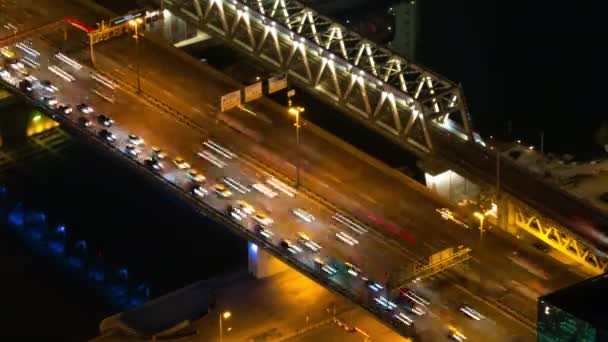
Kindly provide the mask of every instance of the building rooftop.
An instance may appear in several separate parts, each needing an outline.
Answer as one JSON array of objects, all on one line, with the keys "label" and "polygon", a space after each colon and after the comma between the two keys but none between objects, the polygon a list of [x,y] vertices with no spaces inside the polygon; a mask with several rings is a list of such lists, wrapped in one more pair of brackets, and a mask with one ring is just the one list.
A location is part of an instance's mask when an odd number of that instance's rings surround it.
[{"label": "building rooftop", "polygon": [[540,298],[539,301],[544,302],[561,309],[580,319],[585,321],[597,328],[607,329],[608,325],[608,312],[605,307],[608,307],[608,274],[603,274],[556,291]]}]

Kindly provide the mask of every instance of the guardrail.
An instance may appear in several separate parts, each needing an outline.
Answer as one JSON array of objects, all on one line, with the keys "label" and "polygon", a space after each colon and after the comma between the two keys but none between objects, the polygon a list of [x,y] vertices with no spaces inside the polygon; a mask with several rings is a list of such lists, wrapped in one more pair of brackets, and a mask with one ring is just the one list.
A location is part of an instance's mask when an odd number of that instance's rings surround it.
[{"label": "guardrail", "polygon": [[351,300],[378,318],[385,324],[405,337],[409,337],[410,329],[391,319],[390,314],[383,311],[352,293],[346,288],[322,276],[319,271],[298,261],[297,259],[285,254],[281,248],[272,244],[248,229],[243,227],[231,219],[224,213],[214,208],[183,190],[177,185],[165,179],[135,160],[120,152],[114,145],[110,145],[99,137],[53,110],[9,83],[1,79],[0,84],[24,98],[28,104],[32,105],[59,122],[66,131],[78,137],[90,146],[110,157],[119,160],[130,167],[159,188],[185,204],[202,218],[209,219],[224,226],[239,236],[256,244],[287,264],[323,286]]}]

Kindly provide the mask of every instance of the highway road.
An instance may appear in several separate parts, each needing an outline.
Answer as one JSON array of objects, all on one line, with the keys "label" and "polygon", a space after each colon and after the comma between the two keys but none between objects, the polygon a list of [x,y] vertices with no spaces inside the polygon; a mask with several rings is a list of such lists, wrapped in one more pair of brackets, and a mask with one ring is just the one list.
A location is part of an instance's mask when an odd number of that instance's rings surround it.
[{"label": "highway road", "polygon": [[[230,159],[222,157],[220,153],[210,152],[225,165],[221,167],[215,167],[193,155],[205,149],[201,142],[208,142],[203,133],[189,129],[176,122],[173,118],[160,114],[157,108],[142,103],[140,98],[119,92],[115,93],[116,101],[113,105],[99,98],[91,97],[90,91],[94,86],[95,81],[90,78],[90,70],[83,68],[79,70],[63,65],[60,69],[71,74],[74,78],[71,82],[62,81],[47,70],[47,61],[58,62],[53,56],[56,51],[35,40],[36,51],[51,52],[37,59],[40,63],[40,69],[33,72],[41,79],[51,79],[58,88],[58,99],[67,103],[77,104],[84,100],[95,109],[94,113],[82,114],[76,108],[68,115],[74,120],[90,116],[92,125],[86,128],[93,134],[101,128],[95,119],[96,113],[102,112],[118,121],[110,129],[117,138],[113,145],[124,154],[128,143],[128,134],[135,133],[154,145],[167,146],[166,150],[170,156],[182,155],[192,162],[193,166],[204,172],[208,180],[206,188],[220,181],[223,177],[230,176],[249,188],[245,194],[237,195],[237,191],[233,190],[235,198],[245,199],[260,211],[266,211],[276,222],[271,228],[275,234],[274,242],[279,243],[280,239],[286,237],[296,241],[295,232],[303,231],[323,247],[320,256],[339,271],[330,278],[362,296],[369,296],[371,301],[379,296],[381,292],[376,293],[368,288],[360,275],[355,276],[345,272],[344,261],[349,261],[364,269],[362,274],[369,279],[378,279],[385,272],[401,267],[409,259],[403,256],[401,249],[386,244],[384,240],[365,233],[361,235],[351,232],[347,228],[332,224],[330,216],[334,214],[304,196],[291,197],[286,195],[279,195],[280,199],[270,198],[251,189],[252,183],[264,183],[269,178],[261,170],[237,157]],[[159,175],[181,187],[186,191],[190,191],[192,185],[185,171],[172,166],[170,160],[164,160],[165,167],[159,171]],[[290,209],[305,208],[317,218],[314,224],[303,224],[291,214]],[[360,242],[357,246],[350,246],[336,241],[335,232],[346,231],[357,238]],[[234,201],[219,198],[211,193],[202,199],[219,210],[224,210],[227,204]],[[298,257],[301,262],[312,266],[313,253],[308,252],[303,245]],[[141,117],[135,120],[133,113],[146,114],[148,118],[156,117],[160,121],[145,120],[147,124],[142,125]],[[140,161],[151,153],[148,147],[142,146],[140,156],[135,157]],[[243,228],[252,229],[250,220],[243,219]],[[436,317],[432,312],[418,319],[421,321]],[[492,308],[488,307],[484,312],[490,319]],[[508,327],[502,334],[522,328]],[[163,127],[164,134],[159,134],[157,127]],[[180,131],[180,139],[175,139],[176,131]],[[442,301],[438,299],[432,305],[441,305]],[[474,337],[476,332],[472,330],[466,333]],[[46,91],[41,91],[40,95],[51,95]],[[466,321],[466,317],[462,315],[459,320]],[[467,297],[461,293],[459,297]]]},{"label": "highway road", "polygon": [[[379,225],[369,223],[374,226],[357,247],[365,250],[365,253],[353,253],[353,249],[336,243],[332,225],[300,225],[287,210],[299,205],[311,211],[320,223],[333,214],[326,207],[314,201],[298,204],[300,199],[282,198],[281,209],[276,209],[276,199],[268,199],[252,191],[243,196],[255,206],[267,210],[276,222],[291,222],[287,224],[275,224],[275,234],[295,239],[295,231],[304,229],[311,238],[316,239],[327,249],[331,248],[337,258],[351,260],[375,277],[381,278],[386,270],[400,272],[403,264],[424,257],[445,247],[464,244],[477,249],[472,267],[484,275],[492,274],[492,280],[506,284],[505,279],[514,279],[526,283],[536,280],[529,273],[513,263],[506,256],[516,250],[550,270],[551,279],[542,283],[564,283],[577,278],[550,258],[539,255],[525,246],[519,249],[501,237],[486,233],[481,248],[477,248],[478,233],[441,220],[435,210],[441,204],[430,197],[401,184],[304,129],[303,133],[304,185],[364,219],[372,215],[400,227],[403,232],[417,241],[395,237],[395,241],[387,241],[375,233]],[[122,127],[126,127],[174,155],[181,155],[192,161],[211,180],[230,174],[246,183],[265,180],[264,169],[260,167],[260,161],[286,174],[292,174],[295,154],[291,122],[275,109],[261,105],[252,107],[255,117],[245,112],[230,112],[231,119],[243,123],[263,135],[263,142],[256,144],[246,137],[215,123],[217,116],[215,104],[222,93],[230,89],[230,85],[175,62],[176,58],[145,44],[143,49],[150,49],[142,63],[144,96],[133,96],[132,87],[124,86],[128,93],[117,92],[115,104],[109,104],[88,92],[93,81],[87,79],[81,89],[63,88],[62,92],[76,92],[69,95],[75,103],[88,96],[92,106],[113,117]],[[98,50],[98,67],[111,76],[133,84],[134,55],[131,42],[123,39],[100,46]],[[194,156],[202,147],[201,142],[209,137],[234,150],[242,158],[228,163],[220,170],[203,163]],[[188,127],[178,122],[175,117],[159,111],[154,99],[161,99],[166,104],[182,113],[187,113],[187,119],[205,129]],[[519,331],[517,324],[497,313],[495,320],[509,331]],[[184,173],[169,169],[162,175],[181,184],[185,182]],[[438,293],[458,292],[453,298],[466,297],[460,288],[444,284]],[[208,200],[219,208],[227,203],[209,196]],[[461,285],[477,291],[476,285],[466,282]],[[116,135],[127,134],[126,130],[116,129]],[[533,307],[532,301],[526,301],[527,307]],[[121,56],[119,63],[111,56]],[[385,264],[386,268],[376,268],[378,264]],[[474,327],[467,334],[474,336]],[[488,306],[486,310],[491,313],[494,309]]]}]

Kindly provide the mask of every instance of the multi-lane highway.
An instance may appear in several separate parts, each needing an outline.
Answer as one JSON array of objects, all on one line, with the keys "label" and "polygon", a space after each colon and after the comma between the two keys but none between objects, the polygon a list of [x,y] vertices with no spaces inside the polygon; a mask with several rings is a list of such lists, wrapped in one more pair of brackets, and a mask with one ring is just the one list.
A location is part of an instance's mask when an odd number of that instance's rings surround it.
[{"label": "multi-lane highway", "polygon": [[[304,168],[303,179],[305,186],[359,217],[389,224],[374,224],[364,236],[349,232],[361,243],[353,248],[336,240],[336,229],[347,229],[326,222],[333,214],[325,203],[309,200],[300,194],[294,199],[281,193],[272,200],[252,189],[244,195],[233,189],[234,198],[243,198],[257,208],[265,211],[276,221],[272,228],[277,244],[283,237],[297,242],[297,231],[303,231],[322,245],[322,254],[335,262],[347,260],[359,266],[368,277],[380,280],[388,272],[402,272],[402,266],[425,257],[445,247],[465,244],[477,250],[471,267],[491,283],[509,284],[511,279],[526,284],[535,281],[550,287],[576,278],[557,265],[555,261],[527,248],[521,249],[493,234],[486,234],[480,247],[478,233],[441,221],[435,210],[441,203],[390,178],[305,129],[303,138],[302,155]],[[125,149],[125,135],[132,132],[142,136],[149,147],[151,143],[167,150],[169,154],[162,176],[186,187],[186,173],[171,167],[171,159],[177,155],[183,156],[207,176],[209,187],[227,175],[246,185],[265,182],[269,176],[264,171],[280,170],[283,174],[292,174],[295,152],[291,122],[274,108],[262,104],[251,107],[256,116],[243,112],[229,113],[230,117],[262,135],[263,141],[258,143],[215,122],[217,101],[220,95],[232,87],[229,83],[193,70],[189,65],[176,66],[176,58],[148,45],[142,61],[144,95],[132,94],[134,56],[131,41],[119,40],[98,48],[98,68],[122,86],[114,95],[115,103],[110,104],[90,92],[95,83],[86,72],[73,72],[76,80],[68,84],[50,75],[68,101],[74,105],[85,100],[98,112],[102,112],[116,119],[116,126],[111,129],[117,137],[119,149]],[[480,285],[455,280],[431,282],[425,288],[430,291],[436,288],[433,303],[443,309],[445,303],[451,308],[443,316],[453,318],[471,337],[491,329],[497,336],[524,335],[529,334],[523,326],[495,311],[494,307],[471,296],[465,289],[476,290]],[[195,155],[205,147],[201,144],[209,138],[234,151],[240,157],[227,159],[211,151],[227,165],[220,169]],[[456,310],[461,298],[472,303],[491,320],[497,322],[499,329],[484,328],[484,322],[470,322]],[[515,250],[551,272],[550,280],[540,279],[506,257]],[[302,206],[318,218],[313,225],[301,223],[288,211]],[[221,200],[212,195],[203,200],[221,210],[234,200]],[[407,238],[394,234],[393,239],[386,239],[378,230],[391,230],[395,225]],[[40,42],[35,42],[39,51],[53,51]],[[358,279],[354,287],[358,291],[368,291]],[[528,311],[534,306],[533,300],[523,300]],[[302,253],[303,260],[310,263],[311,255]],[[337,281],[355,281],[345,275]],[[159,99],[168,111],[158,109]],[[150,151],[142,148],[142,158]],[[74,107],[73,117],[80,115]],[[43,64],[40,71],[48,74]],[[68,73],[70,66],[61,65]],[[96,114],[92,112],[93,124]]]},{"label": "multi-lane highway", "polygon": [[[289,196],[286,186],[269,183],[271,177],[258,168],[239,157],[238,152],[233,152],[221,146],[222,142],[209,140],[207,134],[182,127],[171,118],[160,114],[158,109],[140,102],[140,98],[118,91],[114,94],[115,102],[111,104],[100,98],[91,97],[91,90],[96,89],[96,82],[92,76],[97,74],[72,62],[37,40],[25,50],[41,52],[40,56],[31,55],[27,60],[39,63],[31,72],[33,87],[32,95],[38,98],[47,97],[41,101],[51,108],[58,108],[58,114],[73,120],[92,134],[99,135],[106,128],[110,133],[106,142],[119,152],[129,154],[127,146],[136,146],[137,154],[131,156],[142,163],[153,154],[149,146],[156,145],[166,149],[167,156],[159,162],[164,166],[156,170],[159,176],[188,192],[197,187],[189,177],[188,167],[174,161],[176,156],[180,155],[208,178],[201,185],[206,194],[199,198],[219,211],[225,211],[229,204],[236,206],[239,200],[245,200],[255,208],[254,212],[241,218],[243,229],[254,229],[254,218],[256,214],[265,213],[274,220],[274,224],[267,224],[267,230],[274,233],[273,242],[280,246],[284,238],[290,239],[296,247],[295,258],[313,268],[315,257],[324,261],[329,268],[320,268],[318,272],[326,272],[329,278],[360,296],[366,296],[382,305],[381,296],[386,296],[382,289],[374,290],[371,284],[385,273],[398,268],[409,259],[401,250],[364,231],[369,227],[351,227],[337,223],[331,218],[335,214],[300,194]],[[417,318],[404,307],[394,308],[395,312],[420,321],[429,320],[440,328],[443,323],[435,318],[434,307],[442,308],[442,298],[436,298],[428,309],[429,313],[423,317]],[[149,126],[136,119],[137,125],[129,125],[128,116],[143,112],[162,118],[167,122],[156,122],[160,126]],[[320,253],[313,253],[305,244],[298,241],[298,232],[303,232],[322,247]],[[12,83],[24,77],[22,70],[8,67],[2,75],[5,80]],[[232,184],[232,195],[226,198],[213,193],[214,185],[219,183]],[[468,328],[466,315],[460,315],[458,320],[468,335],[474,336],[478,333],[473,329],[483,329],[484,321]],[[291,211],[302,207],[315,218],[313,222],[307,222]],[[101,113],[115,119],[114,123],[109,127],[98,119]],[[344,242],[336,237],[336,233],[348,234],[357,242]],[[169,134],[165,137],[153,132],[158,130],[153,127],[163,127]],[[271,191],[260,192],[254,184],[265,184]],[[69,104],[72,111],[66,114],[61,104]],[[516,326],[500,332],[504,336],[509,331],[518,331]],[[491,322],[491,309],[484,307],[489,319],[485,322]],[[357,265],[348,272],[347,261]],[[51,86],[35,80],[51,80]],[[451,308],[457,313],[460,304]],[[128,136],[134,134],[144,140]],[[179,131],[179,140],[174,134]]]}]

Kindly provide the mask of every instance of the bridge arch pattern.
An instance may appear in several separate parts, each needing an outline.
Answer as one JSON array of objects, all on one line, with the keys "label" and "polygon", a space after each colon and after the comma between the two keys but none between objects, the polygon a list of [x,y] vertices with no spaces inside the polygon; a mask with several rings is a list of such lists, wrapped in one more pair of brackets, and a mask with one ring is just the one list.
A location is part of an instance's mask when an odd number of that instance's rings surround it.
[{"label": "bridge arch pattern", "polygon": [[195,25],[275,70],[284,71],[300,85],[311,90],[314,95],[334,105],[345,113],[415,153],[429,154],[433,152],[433,134],[451,134],[465,140],[472,140],[472,125],[461,87],[428,69],[366,39],[339,24],[294,0],[164,0],[164,6],[174,14]]}]

